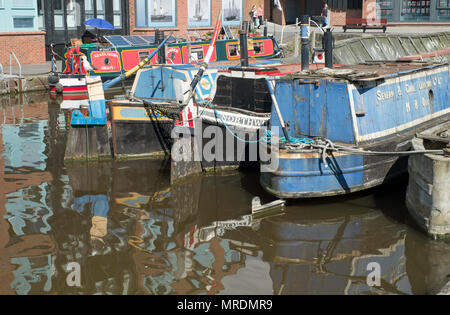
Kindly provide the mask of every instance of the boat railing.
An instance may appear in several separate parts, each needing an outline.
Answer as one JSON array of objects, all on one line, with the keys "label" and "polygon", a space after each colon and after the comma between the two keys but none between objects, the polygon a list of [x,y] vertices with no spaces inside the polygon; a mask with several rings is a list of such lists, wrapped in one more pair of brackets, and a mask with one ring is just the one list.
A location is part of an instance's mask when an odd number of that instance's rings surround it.
[{"label": "boat railing", "polygon": [[11,51],[10,54],[10,74],[11,78],[13,74],[12,71],[12,65],[13,57],[17,63],[19,67],[19,77],[22,77],[22,66],[19,60],[13,51]]},{"label": "boat railing", "polygon": [[298,18],[297,18],[297,22],[294,24],[284,25],[282,28],[281,32],[281,36],[280,45],[283,45],[284,39],[284,33],[286,28],[289,27],[297,27],[299,26],[301,22],[299,20],[298,22]]},{"label": "boat railing", "polygon": [[[284,35],[285,29],[288,27],[298,27],[301,23],[301,22],[297,17],[296,19],[296,23],[294,24],[285,25],[282,27],[281,34],[281,40],[280,45],[283,45]],[[324,34],[324,30],[314,21],[315,20],[309,19],[310,24],[313,23],[321,30],[322,34]],[[300,30],[296,30],[296,38],[297,36]]]}]

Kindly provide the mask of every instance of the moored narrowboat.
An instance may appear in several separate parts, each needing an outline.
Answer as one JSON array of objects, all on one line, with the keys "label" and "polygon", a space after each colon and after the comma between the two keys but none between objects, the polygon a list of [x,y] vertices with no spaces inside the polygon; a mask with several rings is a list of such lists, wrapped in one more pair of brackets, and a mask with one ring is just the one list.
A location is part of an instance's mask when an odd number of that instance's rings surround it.
[{"label": "moored narrowboat", "polygon": [[[205,104],[213,99],[230,108],[237,108],[234,113],[222,113],[229,120],[234,120],[238,117],[244,117],[243,109],[239,112],[237,100],[242,100],[241,96],[242,92],[254,91],[254,81],[249,82],[249,87],[243,88],[242,81],[231,83],[231,68],[238,65],[239,61],[229,61],[227,62],[213,62],[203,74],[201,79],[195,89],[194,99],[185,109],[182,105],[186,100],[190,85],[200,68],[200,64],[172,65],[153,65],[139,71],[136,75],[132,88],[127,97],[117,97],[109,102],[111,117],[113,152],[116,157],[133,157],[145,155],[154,155],[169,154],[173,143],[171,135],[174,125],[194,128],[195,121],[200,115],[206,124],[218,124],[212,108],[205,108]],[[267,122],[270,114],[270,95],[268,101],[266,97],[259,101],[265,105],[259,118],[256,112],[252,118],[258,120],[257,128]],[[253,60],[251,65],[260,69],[274,68],[278,63],[270,60]],[[254,126],[247,121],[248,126]],[[221,83],[216,86],[217,82]]]},{"label": "moored narrowboat", "polygon": [[[80,52],[86,55],[88,61],[96,70],[91,71],[91,75],[99,75],[103,77],[115,77],[133,68],[154,51],[158,45],[155,41],[155,37],[147,35],[137,36],[139,35],[121,36],[116,35],[112,36],[104,36],[104,42],[101,44],[84,44],[79,46]],[[167,64],[172,65],[203,62],[206,56],[211,41],[201,41],[188,42],[182,39],[172,38],[165,49]],[[273,58],[279,56],[280,50],[275,39],[271,37],[253,37],[249,49],[249,56],[258,59],[264,59]],[[240,60],[238,39],[217,40],[210,62],[214,62]],[[159,52],[151,59],[151,64],[158,64],[159,56]]]},{"label": "moored narrowboat", "polygon": [[[304,198],[346,194],[376,186],[407,172],[407,157],[414,134],[450,119],[449,64],[389,62],[380,63],[346,66],[336,69],[327,69],[316,71],[308,71],[272,79],[276,82],[275,96],[290,139],[281,145],[277,152],[273,152],[277,167],[262,171],[260,177],[261,185],[270,193],[281,198]],[[273,106],[270,124],[274,127],[281,127],[280,119]]]},{"label": "moored narrowboat", "polygon": [[[49,79],[52,94],[63,94],[67,99],[80,98],[87,98],[87,90],[85,78],[86,74],[101,76],[104,80],[119,76],[132,69],[155,51],[158,45],[155,41],[156,36],[144,35],[134,35],[126,36],[112,35],[100,37],[97,43],[83,43],[82,45],[70,47],[65,54],[64,69],[61,74],[53,74]],[[169,65],[177,65],[191,63],[200,63],[205,61],[210,41],[201,40],[190,42],[171,36],[165,49],[165,62]],[[258,59],[276,58],[282,53],[275,39],[271,37],[260,36],[249,39],[249,56]],[[228,62],[238,61],[240,57],[239,50],[239,43],[237,39],[226,39],[216,41],[210,62]],[[150,65],[156,65],[161,61],[159,52],[151,58]],[[80,56],[86,56],[86,62],[92,70],[88,71],[84,68]],[[133,80],[127,80],[126,84],[131,85]]]}]

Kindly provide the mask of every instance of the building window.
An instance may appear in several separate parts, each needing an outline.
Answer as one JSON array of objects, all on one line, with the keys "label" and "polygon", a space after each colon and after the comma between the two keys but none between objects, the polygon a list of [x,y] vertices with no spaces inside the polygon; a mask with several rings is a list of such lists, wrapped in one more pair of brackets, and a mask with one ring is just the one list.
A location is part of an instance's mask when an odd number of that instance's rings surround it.
[{"label": "building window", "polygon": [[45,29],[44,16],[44,11],[45,9],[44,4],[45,6],[45,1],[43,0],[38,0],[38,28],[41,30]]},{"label": "building window", "polygon": [[347,8],[350,9],[362,9],[362,0],[347,0],[348,3]]},{"label": "building window", "polygon": [[135,3],[136,15],[135,13],[136,27],[146,27],[148,26],[147,17],[147,1],[145,0],[136,0]]},{"label": "building window", "polygon": [[450,20],[450,0],[438,0],[437,5],[437,16],[438,20]]},{"label": "building window", "polygon": [[14,17],[13,20],[13,27],[16,29],[30,29],[34,28],[34,18],[30,17],[23,18],[21,17]]},{"label": "building window", "polygon": [[327,1],[329,8],[330,8],[342,10],[346,10],[347,8],[347,1],[341,0],[329,0]]},{"label": "building window", "polygon": [[188,0],[188,26],[194,27],[203,26],[211,26],[211,0]]},{"label": "building window", "polygon": [[393,0],[377,0],[377,6],[379,9],[377,12],[377,19],[386,19],[390,22],[393,18],[394,5]]},{"label": "building window", "polygon": [[114,15],[113,20],[114,24],[113,22],[115,28],[122,28],[122,18],[121,1],[119,0],[114,0],[113,3],[113,15]]},{"label": "building window", "polygon": [[12,3],[12,7],[15,8],[34,8],[34,5],[33,0],[13,0]]},{"label": "building window", "polygon": [[95,0],[85,0],[85,18],[86,20],[93,19],[94,17],[94,8],[93,1]]},{"label": "building window", "polygon": [[412,1],[408,0],[402,0],[401,5],[401,14],[400,21],[429,21],[430,17],[430,1],[428,0],[425,1],[423,0]]},{"label": "building window", "polygon": [[223,25],[236,26],[240,25],[242,20],[243,13],[243,2],[240,0],[222,0],[222,21]]},{"label": "building window", "polygon": [[136,27],[140,28],[145,27],[176,27],[176,0],[136,0],[135,7]]},{"label": "building window", "polygon": [[97,14],[96,18],[103,19],[105,19],[105,0],[96,0],[97,10]]},{"label": "building window", "polygon": [[54,23],[55,29],[64,29],[64,21],[63,2],[65,0],[58,0],[53,2],[54,4]]},{"label": "building window", "polygon": [[80,7],[76,0],[66,0],[67,23],[67,25],[68,29],[75,29],[80,23],[81,22]]}]

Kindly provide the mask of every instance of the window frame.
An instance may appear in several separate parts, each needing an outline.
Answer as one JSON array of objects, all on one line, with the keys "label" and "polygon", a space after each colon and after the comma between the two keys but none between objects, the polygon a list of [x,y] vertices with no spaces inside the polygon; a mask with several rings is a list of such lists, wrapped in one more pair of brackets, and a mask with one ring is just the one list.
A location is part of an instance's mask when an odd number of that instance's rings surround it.
[{"label": "window frame", "polygon": [[[12,18],[11,23],[12,21],[12,29],[14,29],[16,31],[26,31],[35,30],[36,26],[35,17],[33,16],[27,15],[29,16],[19,15],[13,15]],[[14,24],[15,19],[25,19],[32,20],[33,24],[31,27],[24,27],[20,28],[15,26],[15,22]]]},{"label": "window frame", "polygon": [[172,18],[173,16],[173,21],[171,22],[152,22],[149,13],[151,7],[151,3],[153,3],[153,0],[142,0],[145,4],[145,26],[139,25],[137,23],[137,17],[138,7],[135,1],[135,28],[173,28],[177,27],[177,20],[178,14],[177,10],[178,8],[177,1],[175,0],[165,0],[168,1],[172,1],[173,13]]},{"label": "window frame", "polygon": [[[199,22],[191,21],[190,19],[189,12],[189,8],[195,6],[195,1],[197,0],[188,0],[188,10],[187,15],[188,23],[188,27],[206,27],[211,26],[212,20],[211,15],[212,17],[212,0],[207,0],[208,4],[209,2],[208,18],[206,22]],[[192,6],[191,4],[192,2]]]}]

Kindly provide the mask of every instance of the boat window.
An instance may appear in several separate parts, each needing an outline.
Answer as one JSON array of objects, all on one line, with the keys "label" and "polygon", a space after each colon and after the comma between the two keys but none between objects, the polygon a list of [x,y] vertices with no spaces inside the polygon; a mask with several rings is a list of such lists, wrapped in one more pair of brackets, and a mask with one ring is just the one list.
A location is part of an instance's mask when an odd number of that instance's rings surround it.
[{"label": "boat window", "polygon": [[264,43],[262,42],[254,42],[253,45],[253,49],[255,54],[259,54],[264,53]]},{"label": "boat window", "polygon": [[190,57],[192,61],[195,61],[202,60],[204,57],[203,47],[192,47],[191,50],[191,55]]},{"label": "boat window", "polygon": [[150,54],[149,51],[139,51],[139,61],[141,62],[145,60]]},{"label": "boat window", "polygon": [[239,44],[232,44],[228,46],[228,53],[230,57],[239,56],[238,45]]}]

